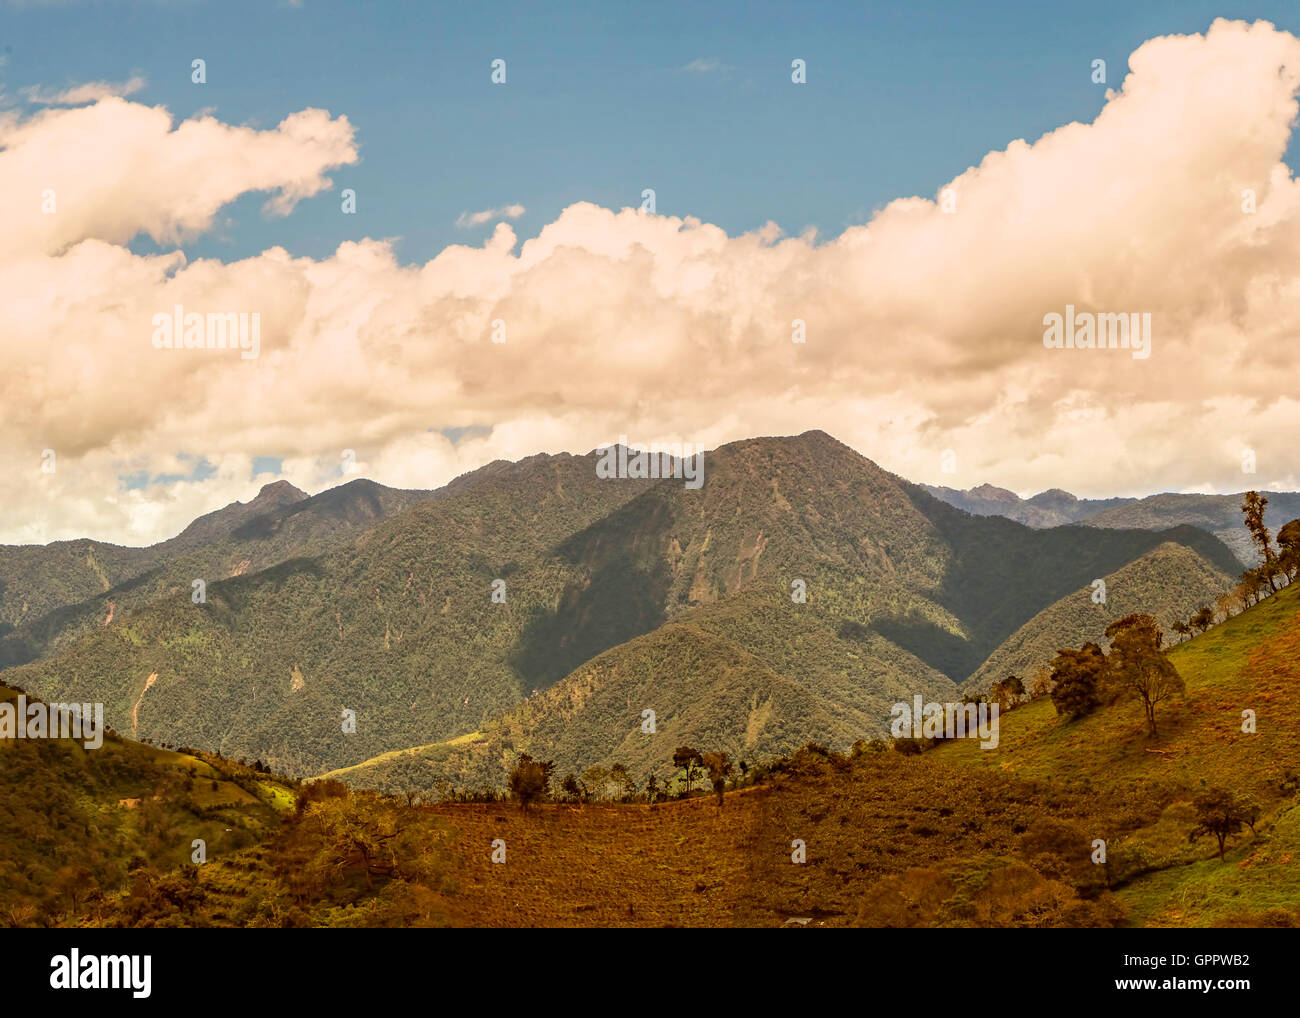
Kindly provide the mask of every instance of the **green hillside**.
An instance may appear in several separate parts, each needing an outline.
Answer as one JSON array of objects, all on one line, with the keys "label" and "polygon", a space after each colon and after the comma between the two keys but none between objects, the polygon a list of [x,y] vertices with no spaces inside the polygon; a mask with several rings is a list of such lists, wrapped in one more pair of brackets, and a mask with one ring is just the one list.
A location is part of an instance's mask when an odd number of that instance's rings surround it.
[{"label": "green hillside", "polygon": [[[865,733],[884,735],[891,704],[922,690],[927,696],[952,696],[952,682],[873,634],[840,635],[835,616],[771,596],[736,598],[681,614],[679,620],[597,656],[566,679],[466,737],[392,753],[328,774],[357,787],[435,795],[445,781],[459,788],[497,788],[520,752],[554,760],[559,774],[622,763],[639,783],[654,773],[661,782],[672,777],[671,750],[678,745],[705,745],[729,753],[734,760],[759,760],[789,753],[814,740],[845,750]],[[654,710],[655,733],[643,732],[645,710]]]},{"label": "green hillside", "polygon": [[[0,739],[0,925],[19,926],[44,923],[53,915],[79,909],[123,887],[132,879],[153,879],[191,863],[194,839],[202,839],[210,861],[255,845],[278,825],[278,809],[292,801],[292,791],[272,777],[210,756],[164,750],[108,735],[99,748],[88,749],[76,741]],[[17,692],[0,686],[0,701],[13,700]]]},{"label": "green hillside", "polygon": [[[761,762],[717,804],[708,796],[661,802],[545,803],[526,811],[506,802],[417,805],[316,781],[298,790],[229,763],[114,742],[88,755],[58,742],[0,744],[0,763],[26,762],[20,781],[6,782],[0,818],[0,915],[11,925],[112,926],[782,926],[792,921],[817,926],[1294,926],[1300,923],[1300,711],[1300,588],[1291,587],[1170,652],[1186,683],[1186,699],[1161,712],[1160,737],[1149,739],[1137,704],[1120,700],[1074,722],[1059,718],[1047,697],[1005,713],[996,750],[961,739],[912,755],[867,743],[842,756],[814,746]],[[727,657],[736,694],[797,695],[749,658],[675,624],[596,659],[588,687],[558,685],[590,694],[591,709],[611,720],[621,716],[608,691],[634,688],[664,663],[655,651]],[[1194,796],[1213,785],[1256,797],[1261,809],[1253,827],[1231,837],[1222,862],[1212,840],[1191,841]],[[189,839],[206,833],[230,838],[198,868],[183,865]],[[232,802],[224,791],[211,814],[195,794],[210,788],[210,777],[256,801]],[[511,865],[493,866],[487,849],[497,838],[509,845]],[[1258,733],[1241,732],[1242,710],[1256,711]],[[641,668],[623,684],[594,672]],[[806,847],[806,863],[790,864],[794,841]],[[671,724],[693,725],[691,702]],[[1107,842],[1105,864],[1093,862],[1098,838]],[[146,801],[133,809],[117,803],[126,794]],[[675,737],[661,733],[662,752],[670,756]],[[188,793],[182,788],[189,769],[199,770]],[[218,816],[220,831],[197,826]]]},{"label": "green hillside", "polygon": [[1002,644],[964,684],[964,688],[982,691],[1010,675],[1020,676],[1027,686],[1042,668],[1047,668],[1060,647],[1079,647],[1089,641],[1108,646],[1104,631],[1111,620],[1141,611],[1155,616],[1167,634],[1175,621],[1185,621],[1202,606],[1214,604],[1215,599],[1233,586],[1234,579],[1184,545],[1168,543],[1105,577],[1105,603],[1096,603],[1092,585],[1073,593],[1035,615]]},{"label": "green hillside", "polygon": [[[197,745],[226,756],[262,759],[281,773],[316,774],[331,762],[344,763],[465,731],[517,704],[524,695],[515,665],[522,634],[580,580],[572,566],[544,554],[573,532],[612,510],[652,482],[604,482],[595,476],[594,457],[557,456],[490,466],[471,484],[455,485],[447,496],[422,501],[335,551],[208,584],[206,605],[192,604],[188,587],[97,630],[54,658],[3,672],[13,682],[50,699],[102,699],[110,723],[130,737]],[[356,734],[344,734],[340,717],[344,707],[357,714]],[[491,585],[498,577],[508,584],[505,604],[491,601]],[[528,651],[528,662],[547,650]]]},{"label": "green hillside", "polygon": [[4,637],[18,627],[32,623],[57,609],[88,600],[138,575],[149,568],[152,558],[147,549],[125,547],[88,540],[73,540],[42,545],[0,546],[0,649]]},{"label": "green hillside", "polygon": [[[1300,782],[1300,584],[1291,587],[1170,651],[1170,658],[1186,682],[1186,697],[1162,713],[1158,739],[1146,738],[1140,709],[1131,702],[1118,704],[1071,723],[1058,718],[1047,697],[1018,708],[1004,718],[999,747],[987,752],[966,741],[945,744],[932,755],[944,762],[986,768],[1030,780],[1051,781],[1061,789],[1083,790],[1124,806],[1125,820],[1108,829],[1100,825],[1088,836],[1108,839],[1109,853],[1125,878],[1117,893],[1136,925],[1214,925],[1240,913],[1261,913],[1272,908],[1296,909],[1300,898],[1300,808],[1295,798]],[[1229,842],[1226,865],[1214,857],[1212,840],[1188,843],[1194,794],[1212,785],[1255,796],[1264,807],[1257,829]],[[1245,710],[1255,712],[1257,733],[1242,732]]]}]

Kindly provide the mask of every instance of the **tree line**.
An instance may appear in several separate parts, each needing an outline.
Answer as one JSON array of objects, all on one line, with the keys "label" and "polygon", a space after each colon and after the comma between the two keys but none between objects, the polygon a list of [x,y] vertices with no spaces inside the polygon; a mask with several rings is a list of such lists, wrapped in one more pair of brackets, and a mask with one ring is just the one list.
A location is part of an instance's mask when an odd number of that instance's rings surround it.
[{"label": "tree line", "polygon": [[[523,752],[509,773],[507,783],[509,795],[526,811],[534,804],[549,801],[578,804],[600,801],[627,803],[641,802],[651,804],[675,798],[684,799],[695,794],[695,784],[707,778],[720,808],[728,786],[737,787],[760,771],[741,759],[737,767],[726,752],[703,752],[691,746],[679,746],[673,754],[674,777],[662,783],[653,771],[640,789],[624,765],[616,762],[608,768],[598,765],[587,768],[581,775],[567,774],[553,788],[554,762],[538,760]],[[675,795],[671,789],[674,783],[679,787]]]},{"label": "tree line", "polygon": [[1213,606],[1204,604],[1186,620],[1175,621],[1170,628],[1184,641],[1205,632],[1214,625],[1258,603],[1294,581],[1300,570],[1300,519],[1293,520],[1280,527],[1275,540],[1265,525],[1264,517],[1268,502],[1267,496],[1255,491],[1245,492],[1241,508],[1245,524],[1258,555],[1257,565],[1243,571],[1237,584],[1218,598]]}]

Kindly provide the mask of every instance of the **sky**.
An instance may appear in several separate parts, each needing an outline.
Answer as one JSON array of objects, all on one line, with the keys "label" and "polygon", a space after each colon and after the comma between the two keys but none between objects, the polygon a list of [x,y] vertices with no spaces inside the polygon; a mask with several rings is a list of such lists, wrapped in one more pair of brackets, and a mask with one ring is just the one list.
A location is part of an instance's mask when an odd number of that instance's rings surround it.
[{"label": "sky", "polygon": [[[556,4],[0,2],[0,190],[7,206],[0,241],[0,543],[85,537],[146,544],[280,476],[313,493],[357,474],[400,487],[431,488],[492,459],[591,449],[617,440],[703,444],[821,428],[908,479],[966,487],[989,481],[1025,494],[1060,486],[1083,496],[1300,487],[1295,445],[1300,193],[1293,178],[1300,11],[1294,3],[838,4]],[[1151,315],[1151,355],[1044,347],[1045,315],[1081,312]],[[156,348],[156,316],[175,309],[260,315],[259,352]]]}]

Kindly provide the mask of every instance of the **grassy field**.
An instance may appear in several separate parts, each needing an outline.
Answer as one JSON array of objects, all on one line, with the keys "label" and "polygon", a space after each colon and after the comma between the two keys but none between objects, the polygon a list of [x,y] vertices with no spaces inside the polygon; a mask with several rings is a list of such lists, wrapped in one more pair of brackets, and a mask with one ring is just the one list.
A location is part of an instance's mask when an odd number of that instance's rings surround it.
[{"label": "grassy field", "polygon": [[[1024,706],[1005,717],[998,749],[984,752],[969,742],[947,744],[938,751],[945,759],[1036,779],[1080,783],[1114,802],[1131,802],[1135,811],[1148,810],[1147,822],[1127,831],[1111,833],[1107,844],[1122,851],[1146,853],[1157,871],[1138,877],[1117,892],[1135,925],[1211,925],[1234,914],[1300,904],[1300,817],[1288,777],[1300,773],[1300,588],[1298,584],[1172,650],[1170,656],[1186,683],[1186,698],[1158,714],[1158,737],[1148,739],[1137,703],[1120,704],[1070,724],[1060,721],[1047,698]],[[1198,791],[1216,785],[1255,795],[1266,809],[1254,832],[1229,842],[1226,865],[1215,857],[1209,840],[1188,844],[1187,833],[1194,825],[1191,799]],[[1256,733],[1242,732],[1244,711],[1255,712]]]}]

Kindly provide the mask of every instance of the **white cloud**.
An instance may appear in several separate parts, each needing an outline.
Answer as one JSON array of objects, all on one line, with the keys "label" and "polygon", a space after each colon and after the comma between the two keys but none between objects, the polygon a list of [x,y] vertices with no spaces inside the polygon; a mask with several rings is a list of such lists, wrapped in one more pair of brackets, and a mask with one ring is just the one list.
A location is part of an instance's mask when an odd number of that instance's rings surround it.
[{"label": "white cloud", "polygon": [[134,94],[145,87],[146,81],[142,76],[134,76],[124,82],[116,83],[103,81],[85,83],[58,91],[52,91],[36,86],[23,89],[22,94],[29,103],[40,105],[65,106],[74,106],[97,102],[102,99],[113,96],[125,97]]},{"label": "white cloud", "polygon": [[473,212],[464,212],[455,220],[458,228],[466,229],[480,226],[492,221],[502,219],[517,219],[525,213],[525,207],[517,203],[496,208]]}]

